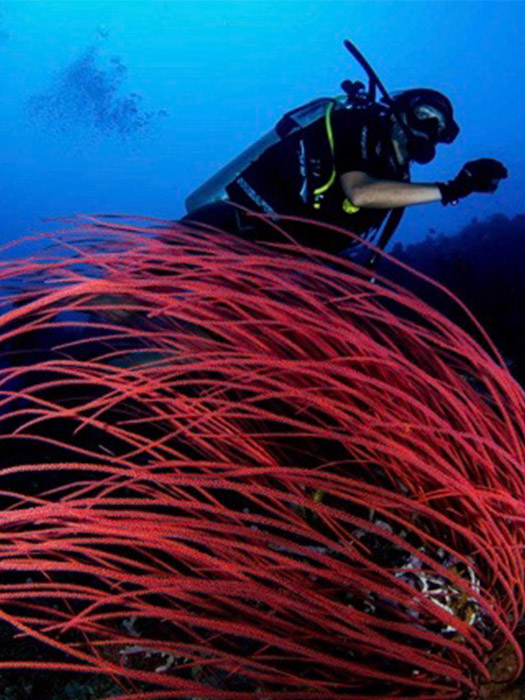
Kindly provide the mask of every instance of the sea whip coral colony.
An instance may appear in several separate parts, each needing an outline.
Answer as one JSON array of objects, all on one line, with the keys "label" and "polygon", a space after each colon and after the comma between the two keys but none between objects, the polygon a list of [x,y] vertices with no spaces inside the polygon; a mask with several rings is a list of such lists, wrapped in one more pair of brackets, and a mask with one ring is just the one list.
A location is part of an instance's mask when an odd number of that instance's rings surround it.
[{"label": "sea whip coral colony", "polygon": [[514,634],[524,607],[524,396],[487,340],[477,341],[409,293],[345,261],[302,249],[284,236],[282,245],[263,247],[208,230],[195,230],[158,221],[83,217],[66,233],[55,235],[57,245],[1,264],[3,314],[0,319],[0,501],[0,617],[18,632],[51,645],[50,658],[5,660],[0,668],[38,667],[102,672],[118,679],[126,698],[335,698],[339,697],[460,698],[476,691],[496,650],[510,646],[522,662]]}]

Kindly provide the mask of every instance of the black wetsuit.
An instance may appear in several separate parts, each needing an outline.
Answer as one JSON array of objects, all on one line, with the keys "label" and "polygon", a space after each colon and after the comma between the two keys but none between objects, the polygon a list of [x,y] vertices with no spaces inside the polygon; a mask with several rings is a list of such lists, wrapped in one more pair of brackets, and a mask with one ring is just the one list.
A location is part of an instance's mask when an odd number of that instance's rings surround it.
[{"label": "black wetsuit", "polygon": [[[400,166],[395,155],[385,114],[370,111],[339,108],[333,112],[331,119],[334,141],[334,158],[331,152],[324,116],[305,128],[291,134],[269,148],[240,174],[226,189],[230,201],[244,206],[251,210],[304,217],[336,225],[364,237],[369,237],[380,228],[389,212],[385,209],[362,209],[351,214],[345,204],[346,196],[340,184],[340,175],[350,171],[362,171],[375,178],[399,181],[409,181],[409,168]],[[255,225],[225,200],[202,207],[188,214],[183,220],[208,223],[253,240],[284,240],[267,226]],[[321,240],[319,228],[291,225],[287,223],[284,227],[301,242],[336,254],[347,248],[352,242],[347,236],[331,232]],[[328,182],[335,166],[335,178],[319,202],[319,208],[314,208],[315,190]]]}]

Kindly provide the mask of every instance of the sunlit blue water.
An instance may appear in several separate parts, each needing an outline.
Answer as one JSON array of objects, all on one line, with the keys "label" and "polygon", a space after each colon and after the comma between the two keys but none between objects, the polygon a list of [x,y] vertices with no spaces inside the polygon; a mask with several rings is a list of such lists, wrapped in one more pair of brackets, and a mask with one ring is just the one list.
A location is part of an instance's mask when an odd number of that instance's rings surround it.
[{"label": "sunlit blue water", "polygon": [[338,94],[342,79],[364,77],[341,46],[345,37],[357,43],[390,89],[424,85],[445,91],[454,102],[462,131],[455,145],[442,148],[434,163],[414,171],[414,180],[432,181],[452,178],[465,160],[485,156],[501,158],[512,174],[494,197],[473,196],[454,209],[435,204],[410,211],[396,240],[411,240],[424,236],[430,228],[451,233],[473,218],[500,212],[512,215],[523,211],[521,196],[525,183],[523,115],[525,104],[522,76],[525,60],[525,6],[524,2],[369,2],[194,2],[18,2],[0,3],[0,87],[2,104],[0,174],[1,240],[8,240],[40,227],[40,218],[82,212],[126,212],[175,218],[182,214],[186,194],[267,129],[287,110],[316,96]]}]

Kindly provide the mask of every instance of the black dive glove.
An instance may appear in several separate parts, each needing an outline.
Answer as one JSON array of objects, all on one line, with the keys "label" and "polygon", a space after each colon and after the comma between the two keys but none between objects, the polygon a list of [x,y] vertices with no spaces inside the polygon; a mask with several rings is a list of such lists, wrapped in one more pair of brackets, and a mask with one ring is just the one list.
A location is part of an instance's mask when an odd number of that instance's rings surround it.
[{"label": "black dive glove", "polygon": [[491,193],[496,191],[500,180],[507,178],[508,174],[507,170],[501,162],[490,158],[484,158],[467,162],[455,178],[446,183],[437,183],[438,188],[440,189],[443,205],[450,204],[475,192]]}]

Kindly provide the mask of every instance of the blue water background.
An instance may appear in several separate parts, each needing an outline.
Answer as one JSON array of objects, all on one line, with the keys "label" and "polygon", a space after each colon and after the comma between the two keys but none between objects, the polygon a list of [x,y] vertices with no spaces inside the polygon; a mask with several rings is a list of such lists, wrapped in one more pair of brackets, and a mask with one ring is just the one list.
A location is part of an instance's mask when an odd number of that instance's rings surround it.
[{"label": "blue water background", "polygon": [[462,131],[455,145],[441,148],[434,163],[412,170],[415,182],[450,179],[467,159],[488,156],[501,158],[512,175],[495,196],[473,196],[454,209],[435,204],[410,209],[396,240],[409,242],[424,237],[430,229],[451,234],[473,219],[501,212],[510,216],[523,212],[522,193],[525,188],[525,91],[522,86],[525,63],[525,3],[472,1],[254,2],[185,1],[93,2],[17,1],[0,3],[0,166],[0,242],[42,229],[42,218],[82,213],[129,213],[174,218],[183,214],[186,194],[274,124],[282,113],[317,96],[338,94],[343,78],[363,78],[363,73],[341,46],[348,37],[361,48],[390,90],[423,85],[443,90],[453,100]]}]

